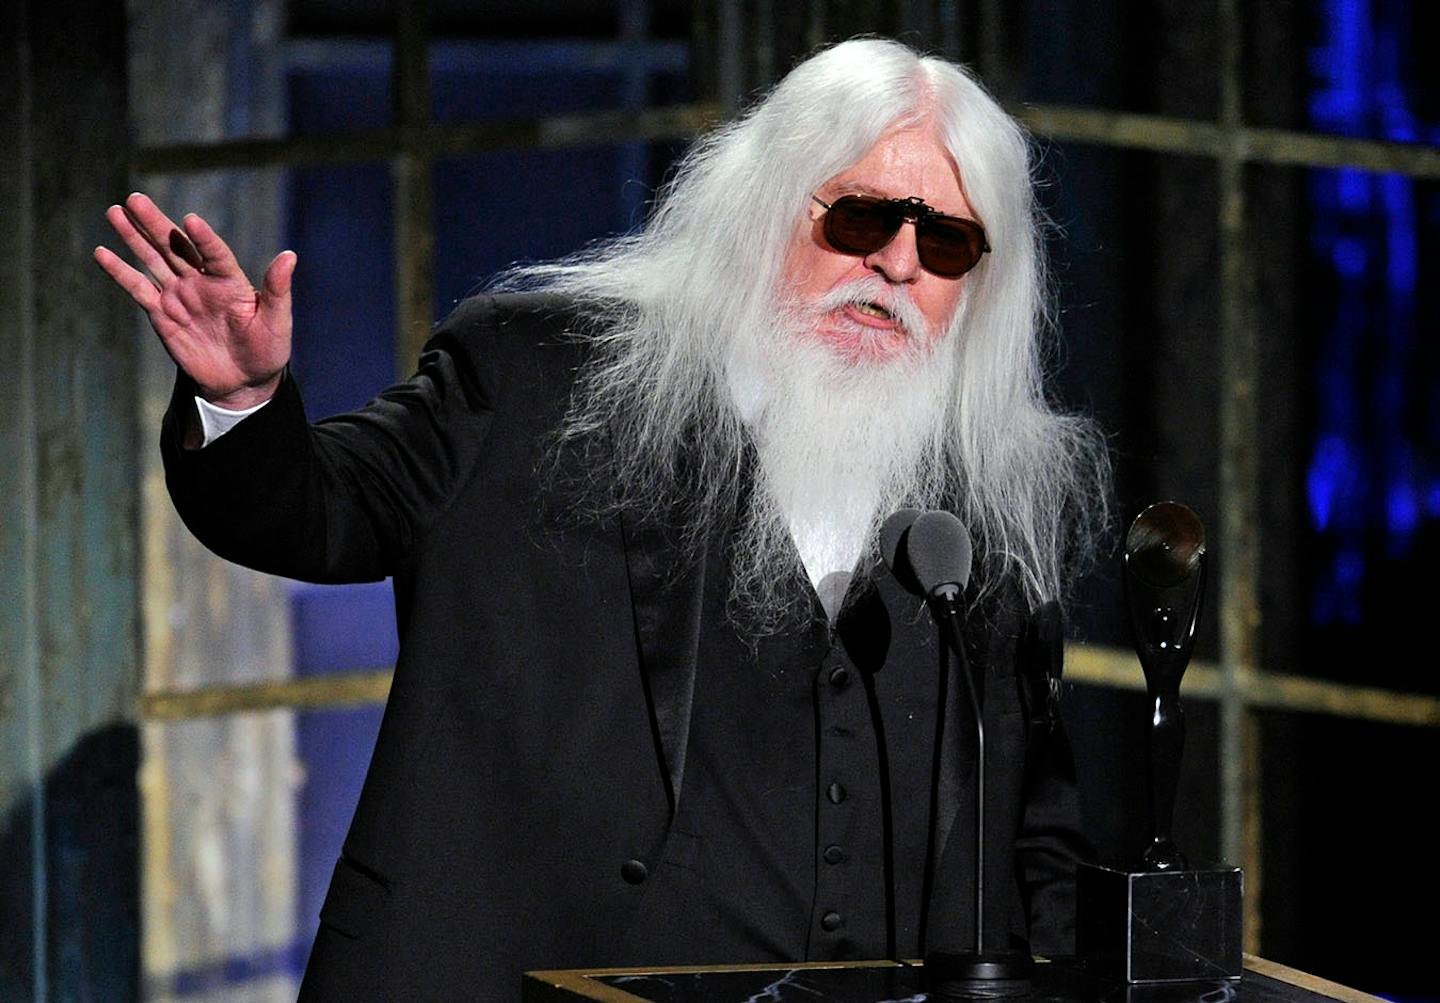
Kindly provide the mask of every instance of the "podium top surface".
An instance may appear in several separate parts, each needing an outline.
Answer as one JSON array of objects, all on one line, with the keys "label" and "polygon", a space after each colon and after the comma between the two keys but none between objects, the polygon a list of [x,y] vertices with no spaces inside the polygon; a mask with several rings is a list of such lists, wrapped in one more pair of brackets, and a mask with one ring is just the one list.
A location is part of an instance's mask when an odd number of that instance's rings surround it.
[{"label": "podium top surface", "polygon": [[[939,1003],[947,999],[980,998],[927,993],[923,966],[893,962],[869,962],[556,971],[532,972],[525,975],[522,999],[527,1003],[556,1003],[579,1000],[601,1000],[613,1003],[744,1003],[749,1000],[800,1001],[807,1003]],[[1095,978],[1068,961],[1038,961],[1027,992],[1005,998],[1053,1003],[1311,1003],[1337,999],[1350,1003],[1384,1003],[1379,998],[1252,956],[1246,956],[1244,975],[1238,980],[1131,986]]]}]

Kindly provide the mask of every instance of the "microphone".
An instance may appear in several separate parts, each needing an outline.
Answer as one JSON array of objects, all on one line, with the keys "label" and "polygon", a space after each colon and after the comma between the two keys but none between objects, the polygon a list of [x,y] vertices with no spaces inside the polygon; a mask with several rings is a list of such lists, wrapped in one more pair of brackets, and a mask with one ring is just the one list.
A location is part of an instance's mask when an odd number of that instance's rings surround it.
[{"label": "microphone", "polygon": [[915,518],[906,535],[906,557],[925,596],[956,608],[969,579],[973,551],[968,532],[958,518],[948,511],[938,510],[925,513]]},{"label": "microphone", "polygon": [[919,595],[925,594],[916,578],[907,553],[907,538],[912,525],[922,514],[918,509],[905,508],[897,511],[885,520],[880,530],[879,540],[882,559],[898,583],[909,592]]}]

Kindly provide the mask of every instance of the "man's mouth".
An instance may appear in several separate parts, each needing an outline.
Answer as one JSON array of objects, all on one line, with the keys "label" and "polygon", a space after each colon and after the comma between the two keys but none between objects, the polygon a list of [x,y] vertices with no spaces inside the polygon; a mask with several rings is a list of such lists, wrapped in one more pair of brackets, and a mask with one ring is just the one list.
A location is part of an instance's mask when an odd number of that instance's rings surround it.
[{"label": "man's mouth", "polygon": [[887,321],[892,320],[893,316],[889,310],[879,304],[868,301],[855,304],[855,309],[864,315]]}]

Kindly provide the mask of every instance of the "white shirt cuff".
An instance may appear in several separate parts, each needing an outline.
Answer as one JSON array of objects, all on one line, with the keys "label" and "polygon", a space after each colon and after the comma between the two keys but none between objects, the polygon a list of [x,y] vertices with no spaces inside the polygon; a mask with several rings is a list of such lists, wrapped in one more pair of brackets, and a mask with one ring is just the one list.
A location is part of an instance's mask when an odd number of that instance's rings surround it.
[{"label": "white shirt cuff", "polygon": [[194,399],[197,407],[204,436],[202,446],[208,446],[238,424],[245,418],[268,404],[269,400],[242,410],[230,410],[216,406],[197,395]]}]

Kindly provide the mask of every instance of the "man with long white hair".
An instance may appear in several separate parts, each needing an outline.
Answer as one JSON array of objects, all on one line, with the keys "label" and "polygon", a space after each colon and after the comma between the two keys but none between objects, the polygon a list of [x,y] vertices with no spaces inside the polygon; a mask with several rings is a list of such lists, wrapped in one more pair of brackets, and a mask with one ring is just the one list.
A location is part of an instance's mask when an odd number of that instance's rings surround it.
[{"label": "man with long white hair", "polygon": [[308,426],[289,372],[291,251],[277,256],[256,293],[221,239],[194,214],[177,226],[138,193],[107,216],[147,273],[98,248],[97,261],[143,308],[181,371],[162,437],[170,489],[184,520],[216,553],[266,571],[319,582],[394,578],[402,650],[369,774],[327,896],[302,998],[512,998],[527,968],[907,957],[970,943],[974,767],[956,694],[937,707],[937,640],[919,599],[878,561],[877,528],[897,508],[951,509],[975,541],[965,645],[987,695],[987,947],[1069,951],[1074,860],[1082,851],[1064,733],[1054,709],[1055,604],[1104,507],[1105,455],[1088,424],[1048,407],[1041,384],[1044,276],[1025,134],[961,68],[873,38],[838,44],[802,63],[746,115],[700,140],[681,162],[646,228],[561,261],[516,269],[458,309],[431,339],[415,376],[357,412]]}]

